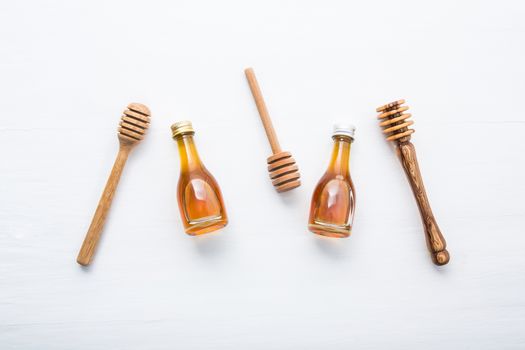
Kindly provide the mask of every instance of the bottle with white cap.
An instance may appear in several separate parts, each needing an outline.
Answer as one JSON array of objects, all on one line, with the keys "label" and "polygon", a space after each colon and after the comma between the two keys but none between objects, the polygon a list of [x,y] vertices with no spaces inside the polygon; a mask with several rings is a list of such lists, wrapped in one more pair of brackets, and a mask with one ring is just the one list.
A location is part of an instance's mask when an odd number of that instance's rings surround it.
[{"label": "bottle with white cap", "polygon": [[350,175],[349,162],[351,145],[354,139],[355,126],[345,123],[336,123],[333,129],[332,138],[334,142],[331,158],[328,168],[323,176],[319,181],[315,189],[312,197],[308,227],[311,232],[326,236],[339,238],[348,237],[351,233],[355,208],[355,192],[353,183]]}]

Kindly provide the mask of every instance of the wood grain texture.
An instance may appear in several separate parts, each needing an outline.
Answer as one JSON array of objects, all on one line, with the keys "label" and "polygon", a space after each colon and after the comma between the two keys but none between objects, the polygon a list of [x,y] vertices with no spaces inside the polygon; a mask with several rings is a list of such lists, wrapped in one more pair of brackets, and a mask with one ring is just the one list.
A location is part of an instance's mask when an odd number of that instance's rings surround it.
[{"label": "wood grain texture", "polygon": [[295,160],[292,156],[290,152],[281,152],[271,156],[267,159],[269,175],[272,183],[278,192],[285,192],[301,186],[300,178],[300,174]]},{"label": "wood grain texture", "polygon": [[276,154],[281,152],[281,148],[272,122],[261,90],[255,75],[253,68],[245,68],[245,74],[254,99],[269,142],[273,153]]},{"label": "wood grain texture", "polygon": [[104,224],[122,173],[130,152],[131,148],[128,143],[120,146],[118,154],[109,177],[86,235],[80,250],[78,254],[77,261],[80,264],[86,266],[90,264],[92,260],[101,235]]},{"label": "wood grain texture", "polygon": [[400,142],[398,146],[400,159],[408,179],[416,200],[421,216],[423,222],[427,246],[431,255],[433,262],[437,265],[444,265],[448,263],[450,259],[449,253],[446,249],[446,241],[441,233],[433,214],[428,200],[417,160],[415,148],[411,142]]},{"label": "wood grain texture", "polygon": [[383,128],[383,134],[385,134],[387,141],[394,141],[398,148],[398,153],[415,197],[423,221],[427,247],[431,255],[432,261],[437,265],[444,265],[448,263],[450,259],[449,253],[446,249],[446,242],[438,227],[435,219],[432,213],[428,199],[425,190],[417,161],[415,148],[410,141],[411,135],[416,131],[411,128],[413,121],[409,120],[411,114],[405,112],[410,108],[405,105],[405,99],[402,99],[386,104],[375,110],[380,113],[377,117],[381,120],[379,125]]},{"label": "wood grain texture", "polygon": [[131,103],[123,113],[118,130],[119,150],[111,172],[86,235],[77,257],[77,262],[81,265],[87,266],[91,263],[97,247],[102,231],[108,213],[122,173],[130,152],[133,148],[136,145],[143,139],[150,122],[150,110],[144,105],[137,103]]},{"label": "wood grain texture", "polygon": [[270,174],[270,178],[277,192],[285,192],[301,186],[299,171],[295,161],[290,152],[282,151],[278,140],[269,114],[260,88],[254,72],[252,68],[246,68],[245,74],[253,96],[262,122],[273,153],[270,157],[267,158],[268,170]]}]

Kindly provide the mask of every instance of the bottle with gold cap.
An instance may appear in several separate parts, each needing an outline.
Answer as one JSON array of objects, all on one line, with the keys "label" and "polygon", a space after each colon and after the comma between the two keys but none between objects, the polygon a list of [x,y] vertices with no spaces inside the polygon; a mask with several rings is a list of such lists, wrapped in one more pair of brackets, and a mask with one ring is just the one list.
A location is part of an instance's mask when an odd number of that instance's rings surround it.
[{"label": "bottle with gold cap", "polygon": [[194,141],[194,130],[190,121],[182,121],[176,123],[171,126],[173,138],[177,143],[181,161],[180,166],[180,173],[177,196],[180,213],[187,234],[192,235],[198,235],[214,231],[226,226],[228,221],[221,191],[215,179],[200,160]]},{"label": "bottle with gold cap", "polygon": [[355,208],[355,192],[349,169],[350,148],[354,139],[355,127],[350,124],[339,123],[334,125],[334,129],[332,136],[334,143],[330,162],[328,168],[323,176],[319,181],[315,189],[312,197],[308,227],[311,232],[326,236],[339,238],[348,237],[351,233]]}]

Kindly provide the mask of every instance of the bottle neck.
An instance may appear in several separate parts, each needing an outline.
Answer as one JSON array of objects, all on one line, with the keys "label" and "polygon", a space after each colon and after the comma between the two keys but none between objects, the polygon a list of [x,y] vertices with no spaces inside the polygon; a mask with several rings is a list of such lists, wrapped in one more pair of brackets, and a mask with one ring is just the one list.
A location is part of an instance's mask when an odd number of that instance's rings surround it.
[{"label": "bottle neck", "polygon": [[333,137],[334,142],[332,154],[329,167],[329,171],[338,175],[342,175],[344,176],[349,175],[349,166],[350,152],[352,140],[350,137],[337,135]]},{"label": "bottle neck", "polygon": [[183,171],[195,168],[201,166],[201,161],[198,154],[194,141],[193,134],[183,134],[183,135],[176,137],[180,157],[181,161],[181,171]]}]

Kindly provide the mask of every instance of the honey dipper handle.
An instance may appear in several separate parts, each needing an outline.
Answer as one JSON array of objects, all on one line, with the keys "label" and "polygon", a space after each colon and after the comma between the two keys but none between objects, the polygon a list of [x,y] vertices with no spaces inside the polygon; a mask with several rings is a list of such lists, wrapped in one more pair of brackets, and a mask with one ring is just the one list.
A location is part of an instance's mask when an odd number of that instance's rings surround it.
[{"label": "honey dipper handle", "polygon": [[116,159],[110,175],[108,179],[89,228],[82,245],[77,258],[78,263],[85,266],[89,265],[95,252],[109,209],[124,167],[126,163],[131,147],[125,145],[121,145]]},{"label": "honey dipper handle", "polygon": [[411,186],[412,190],[417,202],[424,226],[426,238],[427,246],[435,265],[444,265],[448,263],[450,258],[446,246],[446,242],[441,232],[433,215],[425,190],[418,164],[414,145],[410,141],[399,143],[400,156],[402,164]]},{"label": "honey dipper handle", "polygon": [[273,154],[281,153],[281,148],[269,114],[261,91],[254,72],[253,68],[245,68],[245,74],[257,107],[258,111],[266,132]]}]

